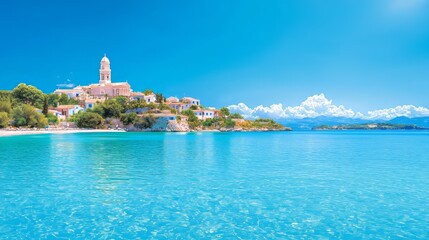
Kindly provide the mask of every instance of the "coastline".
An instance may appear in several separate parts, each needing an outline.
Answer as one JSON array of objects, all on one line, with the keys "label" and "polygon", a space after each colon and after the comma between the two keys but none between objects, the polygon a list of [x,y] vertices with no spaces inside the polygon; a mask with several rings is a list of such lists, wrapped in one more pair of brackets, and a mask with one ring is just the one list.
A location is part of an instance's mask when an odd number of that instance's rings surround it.
[{"label": "coastline", "polygon": [[[142,131],[128,131],[124,130],[104,129],[48,129],[50,130],[40,129],[31,130],[29,129],[17,129],[15,130],[0,130],[0,137],[19,136],[30,135],[53,134],[62,134],[85,133],[104,133],[121,132],[125,133],[126,132],[175,132],[173,131],[156,131],[152,130]],[[221,130],[215,129],[206,129],[202,130],[198,130],[184,131],[181,132],[188,133],[195,132],[199,133],[210,132],[262,132],[283,131],[291,131],[291,129],[245,129],[247,130],[239,129],[226,129],[228,130],[222,129]]]},{"label": "coastline", "polygon": [[123,130],[107,130],[87,129],[68,129],[48,130],[42,130],[38,129],[36,130],[0,130],[0,137],[18,136],[29,135],[53,134],[63,134],[84,133],[97,133],[116,132],[127,132]]}]

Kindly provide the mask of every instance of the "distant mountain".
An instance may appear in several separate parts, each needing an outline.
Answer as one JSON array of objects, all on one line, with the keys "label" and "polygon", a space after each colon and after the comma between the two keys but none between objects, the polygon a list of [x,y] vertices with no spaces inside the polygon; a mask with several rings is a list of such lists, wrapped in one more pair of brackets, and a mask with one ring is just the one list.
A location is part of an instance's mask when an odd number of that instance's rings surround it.
[{"label": "distant mountain", "polygon": [[310,130],[314,128],[315,127],[323,125],[331,125],[329,126],[337,125],[358,124],[362,124],[370,122],[374,123],[383,122],[379,120],[373,120],[369,121],[367,120],[354,118],[336,117],[331,117],[322,116],[314,118],[293,119],[289,119],[279,120],[277,121],[284,125],[290,127],[294,130]]},{"label": "distant mountain", "polygon": [[429,128],[429,117],[420,117],[414,118],[402,117],[398,117],[388,121],[388,123],[399,124],[412,124],[421,127]]},{"label": "distant mountain", "polygon": [[369,124],[358,124],[338,125],[332,126],[324,125],[313,128],[313,130],[428,130],[428,128],[420,127],[413,124],[406,124],[408,125],[403,124],[383,123],[371,123]]},{"label": "distant mountain", "polygon": [[425,128],[429,128],[429,117],[407,118],[409,117],[398,117],[388,121],[384,120],[371,120],[354,118],[336,117],[331,117],[321,116],[314,118],[292,119],[284,119],[277,121],[285,126],[290,127],[294,130],[310,130],[314,128],[322,125],[335,126],[342,125],[359,124],[382,123],[400,124],[407,125],[415,125],[419,127]]}]

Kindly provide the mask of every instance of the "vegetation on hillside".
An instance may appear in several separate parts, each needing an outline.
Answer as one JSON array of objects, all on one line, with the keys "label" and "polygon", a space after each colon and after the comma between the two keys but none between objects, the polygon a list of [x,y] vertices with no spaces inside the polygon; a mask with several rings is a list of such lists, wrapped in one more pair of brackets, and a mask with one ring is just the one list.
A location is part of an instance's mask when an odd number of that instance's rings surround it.
[{"label": "vegetation on hillside", "polygon": [[93,112],[80,112],[74,116],[73,120],[79,128],[86,128],[95,129],[102,128],[104,124],[104,120],[102,116],[100,114]]},{"label": "vegetation on hillside", "polygon": [[33,127],[42,128],[47,126],[48,124],[48,119],[42,114],[38,113],[34,107],[30,105],[26,104],[20,104],[16,106],[16,107],[12,109],[11,116],[13,120],[12,125],[16,127]]},{"label": "vegetation on hillside", "polygon": [[0,128],[6,128],[8,126],[9,122],[9,117],[7,113],[5,112],[0,112]]},{"label": "vegetation on hillside", "polygon": [[20,84],[11,91],[0,91],[0,128],[5,128],[9,126],[22,127],[37,127],[39,128],[48,126],[48,120],[45,115],[42,114],[37,111],[37,108],[43,108],[44,104],[44,100],[46,96],[43,92],[36,88],[25,84]]}]

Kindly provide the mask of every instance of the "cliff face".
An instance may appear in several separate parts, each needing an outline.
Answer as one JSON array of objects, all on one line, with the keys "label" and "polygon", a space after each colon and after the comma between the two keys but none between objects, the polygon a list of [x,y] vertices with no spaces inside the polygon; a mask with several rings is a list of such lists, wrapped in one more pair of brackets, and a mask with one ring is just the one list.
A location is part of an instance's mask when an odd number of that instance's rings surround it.
[{"label": "cliff face", "polygon": [[166,118],[157,118],[155,123],[153,124],[151,128],[143,129],[136,128],[136,127],[132,125],[125,127],[129,131],[137,131],[158,132],[189,132],[190,130],[187,121],[183,121],[169,120]]},{"label": "cliff face", "polygon": [[157,120],[150,129],[150,131],[157,131],[176,132],[187,132],[190,130],[187,121],[183,121],[169,120],[166,118],[158,118]]},{"label": "cliff face", "polygon": [[179,121],[172,120],[174,121],[168,121],[167,128],[166,126],[166,131],[175,132],[189,132],[190,130],[189,126],[187,121]]}]

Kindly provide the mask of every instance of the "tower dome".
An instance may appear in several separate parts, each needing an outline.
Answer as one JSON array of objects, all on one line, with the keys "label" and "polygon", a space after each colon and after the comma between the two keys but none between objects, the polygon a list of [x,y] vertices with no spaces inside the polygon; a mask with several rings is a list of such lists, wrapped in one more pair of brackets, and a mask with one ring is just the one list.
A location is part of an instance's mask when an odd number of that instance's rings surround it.
[{"label": "tower dome", "polygon": [[105,54],[101,61],[102,62],[110,63],[109,59],[107,58],[106,54]]},{"label": "tower dome", "polygon": [[108,58],[106,56],[106,54],[105,54],[100,63],[100,82],[99,80],[100,85],[110,84],[111,82],[111,75],[110,62]]}]

